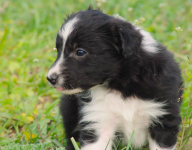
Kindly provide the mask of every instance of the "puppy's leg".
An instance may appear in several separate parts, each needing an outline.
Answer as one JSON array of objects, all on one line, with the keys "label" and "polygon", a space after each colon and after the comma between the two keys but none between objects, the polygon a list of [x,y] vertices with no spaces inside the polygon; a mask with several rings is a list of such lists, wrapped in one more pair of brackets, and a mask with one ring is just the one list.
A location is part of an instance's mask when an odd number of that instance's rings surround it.
[{"label": "puppy's leg", "polygon": [[71,95],[69,96],[62,96],[61,100],[60,109],[61,114],[63,118],[63,120],[65,131],[67,142],[66,150],[75,150],[71,142],[70,138],[73,137],[77,140],[79,139],[79,132],[74,130],[76,129],[79,120],[78,115],[78,108],[77,99],[75,95]]},{"label": "puppy's leg", "polygon": [[166,116],[161,119],[160,118],[161,124],[156,124],[151,127],[150,126],[149,133],[150,131],[148,142],[149,140],[149,144],[150,150],[175,150],[176,145],[177,141],[177,134],[179,131],[179,125],[181,120],[179,116],[177,117],[176,117],[172,115],[166,115]]},{"label": "puppy's leg", "polygon": [[149,138],[149,142],[150,150],[175,150],[176,145],[174,145],[170,147],[163,147],[159,146],[159,145],[156,141],[151,138]]},{"label": "puppy's leg", "polygon": [[[81,150],[112,150],[113,141],[112,143],[112,141],[114,137],[115,133],[115,129],[116,129],[114,124],[110,124],[110,122],[107,123],[102,125],[101,124],[93,123],[92,124],[90,123],[85,126],[84,131],[83,129],[80,134],[80,138],[82,145],[81,143],[82,147]],[[90,126],[95,127],[95,129],[91,128],[90,130],[89,127]]]}]

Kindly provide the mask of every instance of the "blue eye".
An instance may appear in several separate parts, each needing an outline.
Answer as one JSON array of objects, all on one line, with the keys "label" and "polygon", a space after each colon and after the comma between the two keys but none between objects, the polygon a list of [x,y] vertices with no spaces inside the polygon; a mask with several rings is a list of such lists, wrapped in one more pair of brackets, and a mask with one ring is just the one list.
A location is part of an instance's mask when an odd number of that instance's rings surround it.
[{"label": "blue eye", "polygon": [[87,52],[81,49],[79,49],[76,51],[76,55],[79,56],[84,56],[86,53]]}]

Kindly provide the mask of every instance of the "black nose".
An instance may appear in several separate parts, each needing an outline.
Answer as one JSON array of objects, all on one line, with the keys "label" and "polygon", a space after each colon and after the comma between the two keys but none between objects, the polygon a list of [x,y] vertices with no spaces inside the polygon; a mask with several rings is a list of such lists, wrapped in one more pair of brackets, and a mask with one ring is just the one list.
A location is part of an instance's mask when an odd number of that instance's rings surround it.
[{"label": "black nose", "polygon": [[48,77],[47,75],[47,79],[50,83],[54,85],[55,84],[58,77],[56,74],[52,74]]}]

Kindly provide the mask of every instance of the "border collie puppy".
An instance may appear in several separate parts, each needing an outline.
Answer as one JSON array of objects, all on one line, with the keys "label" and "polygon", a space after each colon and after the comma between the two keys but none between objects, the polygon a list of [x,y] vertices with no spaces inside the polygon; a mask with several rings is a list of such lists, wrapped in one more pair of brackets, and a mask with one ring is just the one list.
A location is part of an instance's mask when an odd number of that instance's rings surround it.
[{"label": "border collie puppy", "polygon": [[73,137],[81,143],[81,150],[111,150],[114,146],[113,142],[117,136],[121,135],[124,144],[127,145],[134,130],[133,138],[131,144],[135,148],[141,148],[147,141],[151,150],[174,150],[177,142],[177,134],[179,131],[179,126],[181,121],[180,112],[180,103],[178,100],[182,93],[180,90],[182,83],[181,72],[171,53],[163,46],[156,41],[149,33],[141,29],[126,21],[105,14],[98,10],[86,10],[70,15],[59,30],[56,40],[57,58],[49,70],[47,78],[51,85],[63,93],[60,110],[63,118],[67,142],[66,150],[74,150],[70,138]]}]

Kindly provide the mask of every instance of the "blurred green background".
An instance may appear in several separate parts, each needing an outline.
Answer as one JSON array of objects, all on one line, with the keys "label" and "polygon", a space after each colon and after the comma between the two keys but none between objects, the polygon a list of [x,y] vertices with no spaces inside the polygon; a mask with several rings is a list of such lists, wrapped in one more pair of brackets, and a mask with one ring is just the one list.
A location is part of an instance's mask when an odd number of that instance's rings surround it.
[{"label": "blurred green background", "polygon": [[192,0],[163,0],[159,1],[155,0],[83,0],[76,1],[72,0],[1,0],[0,3],[0,147],[6,145],[18,143],[21,144],[35,144],[45,142],[50,142],[53,148],[64,147],[66,142],[64,139],[65,134],[61,122],[61,117],[58,109],[60,93],[49,86],[46,77],[48,69],[56,58],[56,52],[52,50],[55,45],[55,37],[65,17],[69,14],[81,10],[86,10],[90,4],[95,8],[100,7],[104,13],[111,15],[116,14],[120,15],[128,21],[140,26],[144,29],[152,34],[158,41],[164,45],[175,54],[175,58],[180,65],[183,72],[183,78],[185,81],[185,90],[181,113],[182,119],[181,131],[178,135],[178,139],[177,150],[191,150],[192,144],[192,102],[191,98],[192,90],[192,11]]}]

